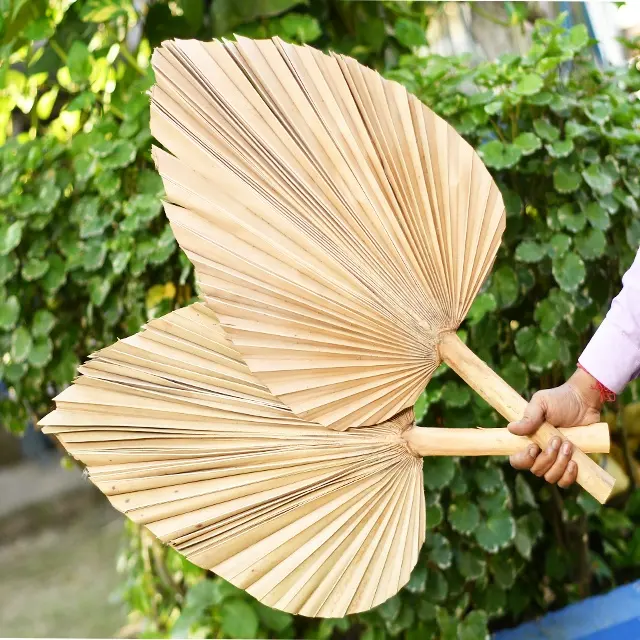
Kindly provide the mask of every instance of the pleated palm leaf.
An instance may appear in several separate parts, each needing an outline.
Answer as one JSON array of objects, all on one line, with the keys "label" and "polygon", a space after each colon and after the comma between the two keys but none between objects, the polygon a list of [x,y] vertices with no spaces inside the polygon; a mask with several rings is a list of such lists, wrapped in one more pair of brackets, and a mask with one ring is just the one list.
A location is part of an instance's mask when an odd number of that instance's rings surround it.
[{"label": "pleated palm leaf", "polygon": [[[206,301],[253,373],[297,415],[338,430],[381,423],[414,404],[440,362],[445,361],[509,421],[519,418],[527,402],[469,350],[455,335],[495,259],[506,221],[500,191],[475,151],[456,131],[403,88],[349,58],[273,40],[257,41],[239,37],[236,42],[169,41],[153,54],[156,83],[152,92],[151,129],[169,152],[156,148],[153,154],[167,193],[166,212],[179,243],[193,263]],[[579,449],[573,450],[580,484],[602,502],[606,500],[615,480]],[[532,438],[543,447],[560,432],[547,423]]]},{"label": "pleated palm leaf", "polygon": [[[151,131],[164,148],[153,151],[166,191],[165,209],[178,242],[194,265],[204,301],[152,321],[140,332],[98,352],[81,367],[78,379],[55,399],[57,408],[40,423],[89,469],[89,477],[119,510],[200,566],[210,569],[273,607],[304,615],[333,617],[369,609],[395,594],[408,581],[426,534],[421,456],[511,454],[529,441],[500,429],[432,429],[415,427],[412,406],[441,361],[445,361],[508,419],[520,417],[527,403],[459,340],[455,333],[494,262],[505,221],[501,194],[475,152],[453,129],[402,88],[347,58],[281,42],[240,39],[236,42],[168,42],[154,53]],[[602,501],[606,499],[613,480],[578,448],[579,482]],[[571,428],[571,441],[588,451],[608,451],[607,424]],[[542,444],[560,431],[545,424],[534,438]]]}]

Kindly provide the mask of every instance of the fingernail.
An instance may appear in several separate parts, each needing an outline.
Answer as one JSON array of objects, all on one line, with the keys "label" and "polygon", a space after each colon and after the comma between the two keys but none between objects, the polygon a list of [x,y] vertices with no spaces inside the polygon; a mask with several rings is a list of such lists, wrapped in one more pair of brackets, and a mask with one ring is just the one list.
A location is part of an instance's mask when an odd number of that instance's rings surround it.
[{"label": "fingernail", "polygon": [[556,451],[559,449],[561,442],[560,438],[556,437],[555,437],[551,440],[550,444],[550,448],[552,451]]},{"label": "fingernail", "polygon": [[569,455],[571,452],[571,443],[569,442],[565,442],[562,447],[562,453],[565,455]]},{"label": "fingernail", "polygon": [[567,471],[568,471],[572,473],[575,471],[576,467],[576,463],[572,460],[568,462],[567,467]]},{"label": "fingernail", "polygon": [[536,458],[538,454],[538,449],[537,445],[532,445],[528,447],[528,455],[532,458]]}]

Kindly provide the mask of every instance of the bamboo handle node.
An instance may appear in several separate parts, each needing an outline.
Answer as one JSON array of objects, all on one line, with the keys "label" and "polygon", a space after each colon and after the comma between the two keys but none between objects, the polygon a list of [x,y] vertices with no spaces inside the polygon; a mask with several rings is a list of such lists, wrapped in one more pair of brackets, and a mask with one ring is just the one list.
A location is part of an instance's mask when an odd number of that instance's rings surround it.
[{"label": "bamboo handle node", "polygon": [[[464,456],[511,455],[524,449],[530,441],[526,436],[519,436],[512,433],[506,428],[454,428],[420,427],[415,426],[403,432],[403,436],[412,452],[419,456]],[[587,453],[608,453],[610,449],[609,427],[607,423],[597,423],[589,426],[580,426],[559,430],[563,437]]]},{"label": "bamboo handle node", "polygon": [[[523,416],[528,402],[523,398],[465,345],[455,333],[451,332],[442,335],[439,345],[440,357],[470,386],[508,421],[516,421]],[[578,468],[577,482],[581,486],[600,502],[604,504],[610,495],[616,480],[597,464],[570,438],[574,445],[572,457]],[[552,438],[557,436],[564,440],[568,439],[564,434],[546,421],[529,439],[544,449]]]}]

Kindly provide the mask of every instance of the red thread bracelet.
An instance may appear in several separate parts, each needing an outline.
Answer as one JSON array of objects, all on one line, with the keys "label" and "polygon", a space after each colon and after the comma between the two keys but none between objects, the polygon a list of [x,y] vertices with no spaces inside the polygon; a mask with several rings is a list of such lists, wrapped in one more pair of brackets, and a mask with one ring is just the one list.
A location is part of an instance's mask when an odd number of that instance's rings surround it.
[{"label": "red thread bracelet", "polygon": [[588,372],[585,367],[578,363],[578,367],[587,373],[596,380],[595,384],[591,386],[591,390],[592,389],[599,391],[601,403],[610,402],[615,401],[616,397],[616,393],[612,391],[604,385]]}]

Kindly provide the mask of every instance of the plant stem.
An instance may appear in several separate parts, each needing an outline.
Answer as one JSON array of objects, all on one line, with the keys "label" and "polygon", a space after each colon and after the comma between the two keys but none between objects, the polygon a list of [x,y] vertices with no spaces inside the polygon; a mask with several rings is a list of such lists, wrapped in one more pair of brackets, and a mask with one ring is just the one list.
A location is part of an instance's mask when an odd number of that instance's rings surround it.
[{"label": "plant stem", "polygon": [[54,39],[49,39],[49,43],[51,47],[61,60],[67,65],[68,57],[66,53]]},{"label": "plant stem", "polygon": [[140,67],[135,59],[123,43],[120,48],[120,53],[135,71],[144,77],[148,74]]}]

